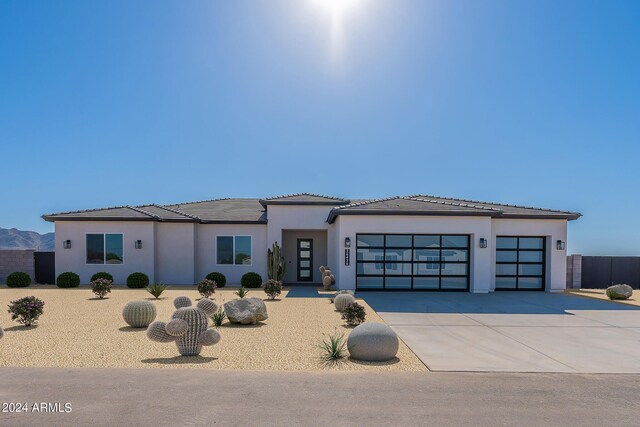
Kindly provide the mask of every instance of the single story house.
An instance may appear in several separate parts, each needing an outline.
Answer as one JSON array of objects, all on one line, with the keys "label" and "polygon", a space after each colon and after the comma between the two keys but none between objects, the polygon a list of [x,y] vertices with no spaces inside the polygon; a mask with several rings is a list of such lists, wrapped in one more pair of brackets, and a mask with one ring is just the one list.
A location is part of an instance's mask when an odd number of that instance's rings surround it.
[{"label": "single story house", "polygon": [[284,284],[321,282],[319,265],[329,266],[333,271],[338,289],[381,290],[465,291],[483,293],[499,290],[531,290],[560,291],[565,289],[567,222],[579,218],[580,213],[421,195],[355,200],[303,193],[262,199],[232,198],[166,205],[127,206],[43,215],[44,219],[55,223],[56,272],[74,271],[85,284],[96,271],[107,271],[113,275],[116,283],[124,283],[130,273],[139,271],[147,274],[151,281],[174,285],[192,285],[214,270],[225,274],[229,284],[238,284],[243,274],[253,270],[267,279],[267,250],[275,241],[281,246],[287,263]]}]

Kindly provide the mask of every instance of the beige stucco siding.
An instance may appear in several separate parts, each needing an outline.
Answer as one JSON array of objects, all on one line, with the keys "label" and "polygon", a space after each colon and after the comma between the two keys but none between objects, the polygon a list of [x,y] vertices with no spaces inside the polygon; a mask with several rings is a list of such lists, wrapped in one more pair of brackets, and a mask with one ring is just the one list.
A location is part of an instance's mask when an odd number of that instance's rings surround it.
[{"label": "beige stucco siding", "polygon": [[155,281],[168,284],[192,285],[197,282],[194,275],[195,257],[195,224],[191,223],[155,223],[156,236],[155,255]]}]

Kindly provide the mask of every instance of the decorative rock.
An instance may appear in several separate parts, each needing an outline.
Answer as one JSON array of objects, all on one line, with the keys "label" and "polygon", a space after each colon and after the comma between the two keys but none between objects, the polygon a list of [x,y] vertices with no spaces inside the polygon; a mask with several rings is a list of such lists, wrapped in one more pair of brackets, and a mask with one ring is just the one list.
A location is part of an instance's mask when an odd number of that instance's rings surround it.
[{"label": "decorative rock", "polygon": [[357,360],[377,362],[387,361],[393,359],[396,355],[399,348],[399,341],[396,334],[388,325],[381,323],[363,323],[352,330],[347,339],[347,347],[351,357]]},{"label": "decorative rock", "polygon": [[606,294],[612,299],[627,299],[632,296],[633,292],[633,288],[631,286],[624,284],[619,284],[608,287],[606,290]]},{"label": "decorative rock", "polygon": [[350,304],[355,302],[355,298],[352,294],[345,293],[343,294],[336,295],[334,299],[335,309],[340,312],[343,312],[346,307]]},{"label": "decorative rock", "polygon": [[131,301],[124,306],[122,314],[126,323],[132,327],[137,328],[141,328],[149,326],[155,319],[157,313],[155,305],[149,301]]},{"label": "decorative rock", "polygon": [[231,323],[248,324],[255,324],[260,321],[266,320],[268,317],[266,306],[262,300],[258,298],[243,298],[230,301],[224,304],[224,310],[228,319]]}]

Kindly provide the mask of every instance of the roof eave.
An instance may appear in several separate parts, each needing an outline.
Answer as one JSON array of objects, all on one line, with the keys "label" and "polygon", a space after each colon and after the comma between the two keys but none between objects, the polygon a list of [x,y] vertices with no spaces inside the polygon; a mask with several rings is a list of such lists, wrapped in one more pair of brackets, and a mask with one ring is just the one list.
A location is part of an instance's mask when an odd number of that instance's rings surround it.
[{"label": "roof eave", "polygon": [[479,216],[488,217],[492,216],[493,212],[487,211],[464,212],[452,211],[418,211],[386,210],[363,210],[350,209],[346,210],[332,210],[329,214],[327,221],[329,223],[333,223],[338,215],[356,215],[379,216],[457,216]]},{"label": "roof eave", "polygon": [[259,203],[265,208],[269,205],[298,205],[321,206],[340,206],[349,204],[351,202],[348,200],[324,201],[304,201],[270,200],[259,200]]}]

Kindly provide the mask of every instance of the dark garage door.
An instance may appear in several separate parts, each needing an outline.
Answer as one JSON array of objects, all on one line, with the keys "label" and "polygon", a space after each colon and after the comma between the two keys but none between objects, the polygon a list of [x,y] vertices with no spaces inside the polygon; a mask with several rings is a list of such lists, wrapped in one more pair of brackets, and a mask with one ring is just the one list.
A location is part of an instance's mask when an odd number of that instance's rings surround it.
[{"label": "dark garage door", "polygon": [[496,240],[496,290],[544,290],[545,284],[545,275],[546,239],[541,237],[498,236]]},{"label": "dark garage door", "polygon": [[356,289],[361,290],[380,290],[469,291],[469,262],[470,256],[469,235],[385,234],[357,234]]}]

